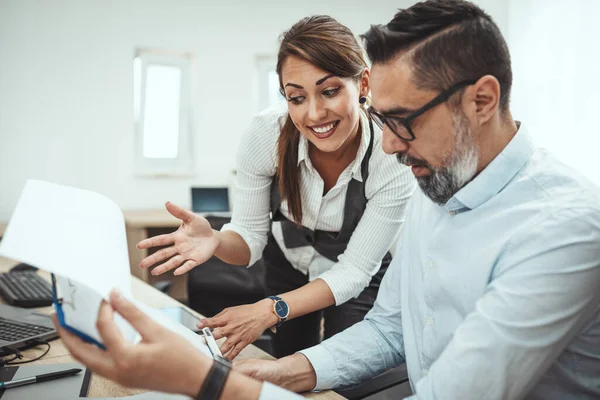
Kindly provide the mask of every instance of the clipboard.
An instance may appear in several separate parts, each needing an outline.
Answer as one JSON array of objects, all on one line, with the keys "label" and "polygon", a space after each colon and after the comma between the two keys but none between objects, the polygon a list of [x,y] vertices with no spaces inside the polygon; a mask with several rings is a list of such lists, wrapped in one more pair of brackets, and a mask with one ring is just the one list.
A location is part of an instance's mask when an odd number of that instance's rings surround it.
[{"label": "clipboard", "polygon": [[[53,302],[56,312],[59,325],[83,340],[96,346],[103,350],[107,349],[101,341],[101,337],[90,334],[95,326],[96,316],[80,311],[90,309],[91,305],[95,308],[97,304],[96,299],[89,303],[90,296],[97,296],[98,300],[102,301],[98,292],[89,289],[75,281],[73,284],[69,278],[51,273],[51,285]],[[199,339],[197,334],[163,314],[158,310],[143,304],[139,303],[135,305],[149,317],[162,326],[182,336],[188,340],[197,348],[208,356],[212,356],[212,352],[208,347],[205,340]],[[133,344],[137,343],[141,338],[140,334],[125,320],[116,313],[115,320],[122,333]],[[85,324],[91,323],[90,329],[84,331],[78,323],[76,328],[66,322],[70,317],[71,324],[75,324],[71,312],[76,312],[77,320],[84,314],[88,320]],[[58,288],[60,288],[63,298],[59,297]],[[72,290],[69,296],[68,290]]]},{"label": "clipboard", "polygon": [[105,346],[97,340],[75,328],[72,327],[66,324],[63,308],[62,309],[63,300],[62,298],[58,298],[56,282],[56,278],[54,273],[52,273],[51,278],[52,294],[53,302],[57,316],[58,321],[61,327],[76,335],[86,342],[91,343],[95,345],[103,350],[106,350]]}]

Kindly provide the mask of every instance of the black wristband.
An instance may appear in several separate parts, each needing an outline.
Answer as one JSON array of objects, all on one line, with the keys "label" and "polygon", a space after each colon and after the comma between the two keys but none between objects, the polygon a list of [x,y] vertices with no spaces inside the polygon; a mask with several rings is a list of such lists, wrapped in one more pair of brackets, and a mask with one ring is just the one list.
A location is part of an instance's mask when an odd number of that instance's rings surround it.
[{"label": "black wristband", "polygon": [[196,398],[198,400],[218,400],[223,390],[231,368],[231,363],[225,359],[217,356],[214,360],[210,369],[206,377]]}]

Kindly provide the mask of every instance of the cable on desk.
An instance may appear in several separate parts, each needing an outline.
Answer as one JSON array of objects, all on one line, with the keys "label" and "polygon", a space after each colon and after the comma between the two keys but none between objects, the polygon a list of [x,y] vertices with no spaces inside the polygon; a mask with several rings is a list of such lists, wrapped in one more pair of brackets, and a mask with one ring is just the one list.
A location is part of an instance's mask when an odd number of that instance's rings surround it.
[{"label": "cable on desk", "polygon": [[33,340],[35,343],[33,347],[36,347],[42,345],[46,345],[47,347],[43,354],[33,359],[21,361],[13,361],[19,359],[19,360],[23,359],[23,355],[19,350],[9,347],[5,347],[5,349],[9,350],[14,354],[13,358],[7,360],[2,358],[0,361],[0,367],[7,366],[24,364],[36,361],[40,359],[44,356],[49,352],[51,346],[49,342],[43,340],[35,339]]}]

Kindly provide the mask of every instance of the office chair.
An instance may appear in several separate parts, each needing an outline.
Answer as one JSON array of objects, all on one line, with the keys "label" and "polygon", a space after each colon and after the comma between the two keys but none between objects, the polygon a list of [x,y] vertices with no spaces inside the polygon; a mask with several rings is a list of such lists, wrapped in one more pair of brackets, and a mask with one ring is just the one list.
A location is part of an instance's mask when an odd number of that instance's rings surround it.
[{"label": "office chair", "polygon": [[340,395],[350,400],[355,400],[362,399],[401,384],[408,382],[408,377],[405,363],[393,368],[392,368],[373,378],[356,386],[350,388],[334,390]]}]

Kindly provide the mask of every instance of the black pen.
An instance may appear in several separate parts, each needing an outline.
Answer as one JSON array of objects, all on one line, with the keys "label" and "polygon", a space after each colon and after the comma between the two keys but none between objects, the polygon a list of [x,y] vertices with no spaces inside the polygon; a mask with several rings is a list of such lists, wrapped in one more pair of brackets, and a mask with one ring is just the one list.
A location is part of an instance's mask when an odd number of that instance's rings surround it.
[{"label": "black pen", "polygon": [[82,371],[81,369],[68,369],[70,370],[58,371],[39,375],[20,379],[9,381],[4,382],[0,382],[0,389],[6,389],[29,384],[42,382],[65,377],[75,375]]}]

